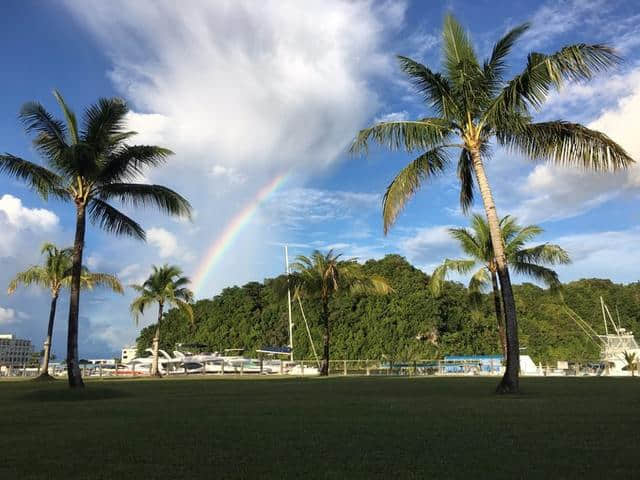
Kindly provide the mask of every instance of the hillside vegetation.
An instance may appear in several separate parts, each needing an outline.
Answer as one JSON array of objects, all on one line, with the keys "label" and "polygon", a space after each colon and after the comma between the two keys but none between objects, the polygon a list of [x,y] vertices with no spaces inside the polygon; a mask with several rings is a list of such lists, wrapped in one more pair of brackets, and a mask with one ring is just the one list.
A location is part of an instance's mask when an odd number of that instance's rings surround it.
[{"label": "hillside vegetation", "polygon": [[[439,358],[448,354],[499,354],[500,346],[492,300],[487,294],[479,310],[473,308],[466,288],[460,283],[448,283],[439,297],[434,298],[427,287],[429,276],[411,265],[400,255],[388,255],[382,259],[366,261],[365,268],[370,272],[386,277],[396,292],[388,296],[355,296],[339,295],[331,302],[332,359],[390,359],[396,361]],[[516,304],[522,345],[536,362],[551,362],[561,359],[582,361],[597,360],[598,349],[573,322],[565,312],[565,303],[599,332],[603,330],[599,299],[601,295],[614,315],[617,306],[623,327],[636,331],[640,328],[640,282],[624,285],[601,279],[585,279],[564,284],[561,296],[529,283],[515,286]],[[172,351],[177,343],[207,345],[200,350],[221,351],[226,348],[245,348],[251,356],[261,347],[287,344],[287,304],[280,294],[285,277],[227,288],[211,299],[199,300],[193,306],[195,321],[193,326],[180,310],[173,309],[166,313],[161,330],[161,348]],[[299,308],[293,304],[295,358],[312,359],[312,352]],[[319,313],[317,305],[306,302],[304,307],[316,348],[321,344],[321,329],[318,323]],[[150,348],[155,326],[148,326],[142,330],[137,342],[139,351]]]}]

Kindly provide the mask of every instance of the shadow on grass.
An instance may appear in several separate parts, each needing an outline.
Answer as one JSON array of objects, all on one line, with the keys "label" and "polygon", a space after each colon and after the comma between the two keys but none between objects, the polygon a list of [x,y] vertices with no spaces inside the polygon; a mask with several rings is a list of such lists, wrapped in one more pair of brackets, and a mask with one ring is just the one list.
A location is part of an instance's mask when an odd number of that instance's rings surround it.
[{"label": "shadow on grass", "polygon": [[90,386],[82,389],[70,389],[66,388],[60,389],[42,389],[33,391],[20,397],[22,400],[38,402],[64,402],[108,400],[110,399],[128,397],[132,396],[130,393],[119,390],[104,388],[95,388]]}]

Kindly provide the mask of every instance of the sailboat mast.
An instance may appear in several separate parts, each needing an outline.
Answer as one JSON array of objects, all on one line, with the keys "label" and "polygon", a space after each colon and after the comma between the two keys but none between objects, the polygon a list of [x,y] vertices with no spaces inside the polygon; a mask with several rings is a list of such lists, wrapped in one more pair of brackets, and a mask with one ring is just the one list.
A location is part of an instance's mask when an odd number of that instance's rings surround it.
[{"label": "sailboat mast", "polygon": [[289,333],[290,361],[293,361],[293,328],[292,317],[291,300],[291,296],[289,280],[290,271],[288,257],[288,246],[286,245],[284,246],[285,260],[285,265],[286,269],[287,281],[288,311]]}]

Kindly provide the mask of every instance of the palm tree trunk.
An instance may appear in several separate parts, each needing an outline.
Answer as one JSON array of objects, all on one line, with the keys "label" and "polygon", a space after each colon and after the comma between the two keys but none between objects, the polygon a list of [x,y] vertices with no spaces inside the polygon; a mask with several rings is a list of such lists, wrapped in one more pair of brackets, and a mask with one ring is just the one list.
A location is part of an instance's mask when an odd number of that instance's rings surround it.
[{"label": "palm tree trunk", "polygon": [[49,319],[48,326],[47,335],[46,339],[44,343],[44,353],[42,362],[41,371],[39,378],[49,377],[48,371],[50,356],[53,329],[55,316],[58,297],[58,293],[57,292],[53,294],[51,302]]},{"label": "palm tree trunk", "polygon": [[506,369],[503,377],[497,388],[497,393],[517,393],[519,389],[519,346],[515,303],[506,258],[499,221],[495,205],[480,154],[479,149],[476,147],[470,150],[474,169],[481,194],[490,231],[491,239],[495,256],[498,277],[500,281],[505,317],[505,323],[507,352]]},{"label": "palm tree trunk", "polygon": [[159,347],[160,327],[160,323],[162,319],[163,311],[163,302],[159,302],[159,308],[158,315],[157,326],[153,340],[152,346],[153,356],[151,374],[153,376],[160,377],[162,376],[159,369],[159,364],[158,353]]},{"label": "palm tree trunk", "polygon": [[80,287],[86,220],[85,215],[87,207],[83,204],[77,204],[76,219],[76,228],[73,255],[72,258],[72,271],[71,288],[68,325],[67,350],[67,359],[68,383],[71,388],[83,388],[84,386],[78,361],[78,335],[79,313]]},{"label": "palm tree trunk", "polygon": [[500,294],[497,277],[495,272],[491,271],[491,275],[493,291],[494,302],[498,328],[503,358],[506,358],[506,340],[504,324],[504,311],[502,307],[502,301],[500,297]]},{"label": "palm tree trunk", "polygon": [[323,299],[322,308],[321,318],[324,328],[323,343],[324,341],[323,355],[320,372],[320,376],[328,376],[329,374],[330,343],[329,315],[328,304],[328,299]]}]

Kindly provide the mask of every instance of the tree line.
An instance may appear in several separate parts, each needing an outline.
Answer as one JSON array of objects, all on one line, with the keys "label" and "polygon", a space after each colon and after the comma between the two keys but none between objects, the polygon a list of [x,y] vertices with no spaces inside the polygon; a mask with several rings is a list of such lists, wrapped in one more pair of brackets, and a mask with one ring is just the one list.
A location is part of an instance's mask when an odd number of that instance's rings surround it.
[{"label": "tree line", "polygon": [[[492,294],[482,294],[478,304],[475,293],[460,283],[447,281],[439,294],[435,295],[429,287],[430,277],[399,255],[387,255],[383,259],[366,261],[362,267],[367,274],[387,278],[394,294],[385,295],[339,291],[330,299],[331,345],[331,359],[388,359],[394,361],[411,361],[421,359],[436,359],[451,354],[501,354],[501,347]],[[561,294],[555,288],[545,288],[529,283],[514,286],[521,344],[535,362],[552,363],[558,360],[595,361],[599,358],[599,349],[582,332],[566,313],[566,307],[570,307],[598,331],[603,330],[599,306],[600,295],[612,309],[617,308],[624,327],[636,331],[640,328],[640,282],[624,285],[603,279],[583,279],[561,285]],[[170,352],[182,344],[185,350],[222,351],[226,348],[245,348],[248,355],[256,356],[255,350],[267,346],[280,346],[288,344],[288,316],[286,299],[281,295],[282,283],[287,280],[284,276],[227,288],[212,298],[197,301],[192,305],[193,322],[181,308],[169,309],[160,325],[160,348]],[[294,358],[312,360],[312,351],[299,309],[294,302]],[[323,343],[322,305],[316,301],[302,301],[317,351]],[[151,347],[156,333],[156,324],[142,329],[137,341],[139,353]]]}]

